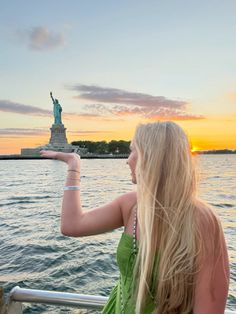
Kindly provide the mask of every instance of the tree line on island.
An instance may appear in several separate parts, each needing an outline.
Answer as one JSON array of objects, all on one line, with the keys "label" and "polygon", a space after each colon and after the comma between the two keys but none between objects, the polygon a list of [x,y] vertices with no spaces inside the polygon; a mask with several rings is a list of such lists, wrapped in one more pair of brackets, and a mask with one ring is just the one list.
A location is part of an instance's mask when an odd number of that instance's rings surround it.
[{"label": "tree line on island", "polygon": [[[114,155],[123,154],[129,154],[130,150],[130,145],[131,141],[119,140],[111,140],[110,142],[102,141],[74,141],[70,144],[77,146],[78,146],[87,153],[96,154],[110,154]],[[204,154],[236,154],[236,150],[224,149],[220,149],[218,150],[214,150],[198,151],[195,153]]]},{"label": "tree line on island", "polygon": [[129,154],[130,150],[130,141],[118,140],[113,140],[109,142],[103,141],[74,141],[70,144],[78,146],[83,149],[85,149],[88,153],[99,154],[114,154],[112,155],[121,154]]}]

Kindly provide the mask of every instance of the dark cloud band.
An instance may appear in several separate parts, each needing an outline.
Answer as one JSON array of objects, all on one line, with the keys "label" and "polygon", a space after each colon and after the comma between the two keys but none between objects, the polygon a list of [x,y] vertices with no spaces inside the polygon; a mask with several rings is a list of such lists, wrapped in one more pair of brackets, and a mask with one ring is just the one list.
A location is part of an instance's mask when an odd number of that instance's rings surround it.
[{"label": "dark cloud band", "polygon": [[15,137],[13,138],[22,137],[27,137],[34,136],[32,137],[38,136],[42,136],[50,134],[48,133],[50,132],[46,129],[36,129],[16,128],[0,128],[0,137],[5,138],[5,137],[8,138]]},{"label": "dark cloud band", "polygon": [[173,100],[166,98],[163,96],[155,96],[147,94],[130,92],[124,90],[112,88],[105,88],[97,86],[81,85],[76,85],[69,88],[76,91],[80,93],[77,98],[99,102],[104,103],[112,103],[130,105],[136,105],[142,107],[165,107],[182,109],[186,109],[187,102],[183,101]]},{"label": "dark cloud band", "polygon": [[0,111],[7,112],[12,112],[21,114],[25,114],[41,116],[48,116],[52,115],[51,111],[28,105],[25,105],[18,103],[6,100],[0,100]]},{"label": "dark cloud band", "polygon": [[130,92],[124,90],[112,88],[107,88],[91,85],[82,85],[78,84],[67,88],[74,90],[80,93],[75,98],[99,102],[96,104],[88,104],[84,106],[85,111],[95,114],[99,117],[106,116],[117,116],[121,117],[123,116],[138,115],[150,119],[162,119],[185,120],[203,119],[203,115],[195,115],[187,112],[187,107],[188,103],[184,101],[169,99],[163,96],[155,96],[147,94]]}]

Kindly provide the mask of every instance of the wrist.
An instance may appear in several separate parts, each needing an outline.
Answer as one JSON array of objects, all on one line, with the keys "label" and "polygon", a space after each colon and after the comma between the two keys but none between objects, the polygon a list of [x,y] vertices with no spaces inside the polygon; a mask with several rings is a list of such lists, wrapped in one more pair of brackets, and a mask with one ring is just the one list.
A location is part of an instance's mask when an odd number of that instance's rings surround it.
[{"label": "wrist", "polygon": [[68,162],[67,161],[68,170],[74,170],[80,172],[80,164],[79,155],[78,157],[73,154]]},{"label": "wrist", "polygon": [[71,173],[75,172],[73,173],[79,173],[80,175],[80,168],[74,168],[76,167],[71,168],[73,167],[68,167],[67,172],[73,172]]}]

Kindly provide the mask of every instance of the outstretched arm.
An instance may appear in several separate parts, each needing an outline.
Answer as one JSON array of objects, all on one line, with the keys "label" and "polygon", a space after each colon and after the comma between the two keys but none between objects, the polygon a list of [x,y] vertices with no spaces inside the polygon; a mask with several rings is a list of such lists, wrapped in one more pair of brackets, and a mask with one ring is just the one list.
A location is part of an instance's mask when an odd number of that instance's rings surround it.
[{"label": "outstretched arm", "polygon": [[[61,231],[64,235],[77,237],[84,236],[93,235],[113,230],[124,225],[124,212],[126,208],[130,208],[134,205],[136,196],[133,192],[122,195],[106,205],[93,209],[89,211],[83,212],[81,204],[80,194],[80,190],[65,190],[63,196],[61,216]],[[66,186],[72,186],[79,185],[80,167],[80,160],[78,155],[73,153],[66,153],[50,151],[41,151],[41,156],[49,158],[58,159],[67,163],[68,169],[74,171],[68,171],[68,175],[66,181]]]}]

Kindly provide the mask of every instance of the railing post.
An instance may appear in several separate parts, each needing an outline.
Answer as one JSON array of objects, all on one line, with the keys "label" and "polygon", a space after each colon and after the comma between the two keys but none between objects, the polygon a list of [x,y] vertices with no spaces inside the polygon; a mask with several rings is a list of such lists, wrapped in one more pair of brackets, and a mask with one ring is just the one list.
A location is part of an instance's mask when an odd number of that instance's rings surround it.
[{"label": "railing post", "polygon": [[11,301],[9,297],[9,299],[7,303],[5,303],[4,296],[4,292],[3,288],[0,287],[0,314],[22,314],[22,304],[17,302]]}]

